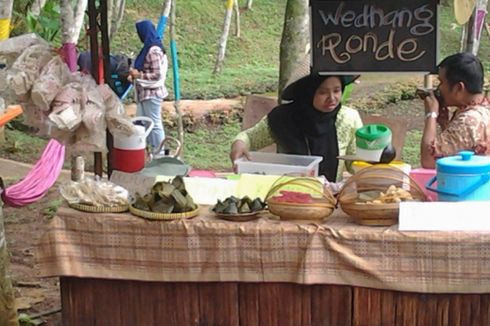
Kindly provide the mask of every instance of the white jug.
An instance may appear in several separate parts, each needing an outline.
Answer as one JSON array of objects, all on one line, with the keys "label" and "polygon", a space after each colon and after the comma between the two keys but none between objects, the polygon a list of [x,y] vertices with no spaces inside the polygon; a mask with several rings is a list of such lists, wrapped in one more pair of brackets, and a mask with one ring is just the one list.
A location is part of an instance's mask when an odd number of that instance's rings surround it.
[{"label": "white jug", "polygon": [[137,121],[144,121],[149,122],[148,128],[146,130],[144,126],[135,125],[135,134],[128,136],[122,134],[118,134],[114,135],[114,143],[113,147],[118,149],[129,150],[140,150],[146,148],[146,138],[149,134],[153,128],[154,124],[150,118],[146,117],[136,117],[132,119],[133,123]]}]

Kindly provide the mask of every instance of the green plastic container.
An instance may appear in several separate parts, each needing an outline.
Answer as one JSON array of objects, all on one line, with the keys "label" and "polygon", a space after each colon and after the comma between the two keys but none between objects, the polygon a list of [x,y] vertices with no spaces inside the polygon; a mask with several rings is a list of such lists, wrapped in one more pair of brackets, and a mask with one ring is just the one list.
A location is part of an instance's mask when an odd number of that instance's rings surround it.
[{"label": "green plastic container", "polygon": [[359,149],[368,150],[383,150],[387,146],[391,144],[392,134],[390,128],[382,124],[368,124],[356,130],[356,145]]}]

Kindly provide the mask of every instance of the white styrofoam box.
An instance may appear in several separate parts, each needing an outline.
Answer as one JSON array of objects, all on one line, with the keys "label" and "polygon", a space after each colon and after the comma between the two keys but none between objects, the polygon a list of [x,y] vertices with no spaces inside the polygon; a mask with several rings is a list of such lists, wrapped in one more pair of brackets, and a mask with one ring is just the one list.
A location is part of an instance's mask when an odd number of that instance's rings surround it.
[{"label": "white styrofoam box", "polygon": [[400,202],[399,225],[399,231],[490,231],[490,218],[488,217],[490,209],[490,201],[461,201],[457,202]]},{"label": "white styrofoam box", "polygon": [[260,152],[250,152],[251,161],[250,161],[243,157],[236,160],[235,162],[237,166],[237,173],[263,174],[268,175],[280,175],[287,174],[307,176],[318,176],[319,164],[323,159],[323,157],[317,156],[294,155]]}]

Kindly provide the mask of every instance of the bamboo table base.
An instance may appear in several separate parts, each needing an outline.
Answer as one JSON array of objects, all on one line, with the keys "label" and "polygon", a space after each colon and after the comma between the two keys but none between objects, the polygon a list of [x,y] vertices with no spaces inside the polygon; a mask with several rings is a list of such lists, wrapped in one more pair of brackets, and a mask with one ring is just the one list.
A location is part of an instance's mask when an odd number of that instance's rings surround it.
[{"label": "bamboo table base", "polygon": [[490,294],[430,294],[410,293],[345,286],[331,285],[304,285],[285,283],[171,283],[128,281],[61,277],[61,288],[63,325],[68,326],[110,325],[125,326],[147,325],[180,326],[192,325],[199,326],[232,326],[236,325],[251,326],[257,325],[272,326],[330,325],[334,326],[411,325],[423,326],[452,325],[490,325]]}]

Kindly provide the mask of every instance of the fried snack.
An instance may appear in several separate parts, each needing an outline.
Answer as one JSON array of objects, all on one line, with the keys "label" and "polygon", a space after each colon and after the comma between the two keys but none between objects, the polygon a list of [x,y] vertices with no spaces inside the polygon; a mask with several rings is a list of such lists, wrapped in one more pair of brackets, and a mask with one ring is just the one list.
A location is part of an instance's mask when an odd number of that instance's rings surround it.
[{"label": "fried snack", "polygon": [[[397,187],[392,185],[384,192],[380,192],[378,197],[371,200],[364,201],[369,204],[380,204],[395,203],[399,203],[403,201],[410,201],[414,199],[410,192],[402,188]],[[360,199],[362,198],[360,194]]]}]

